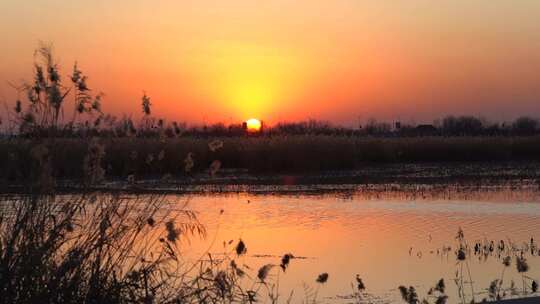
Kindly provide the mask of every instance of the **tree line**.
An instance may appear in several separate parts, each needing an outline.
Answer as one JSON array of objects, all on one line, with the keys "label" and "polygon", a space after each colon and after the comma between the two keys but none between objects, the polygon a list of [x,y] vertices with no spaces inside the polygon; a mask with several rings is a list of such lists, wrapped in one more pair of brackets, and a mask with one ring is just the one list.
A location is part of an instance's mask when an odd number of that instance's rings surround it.
[{"label": "tree line", "polygon": [[[138,121],[129,116],[118,117],[105,113],[102,109],[104,94],[91,90],[87,83],[88,79],[75,62],[71,75],[64,82],[50,45],[42,45],[36,50],[32,81],[12,86],[17,90],[18,96],[14,103],[4,103],[4,114],[0,116],[0,134],[4,137],[89,137],[93,136],[114,137],[142,137],[215,136],[248,136],[297,135],[322,135],[404,137],[409,136],[531,136],[540,134],[540,121],[532,117],[522,116],[509,123],[490,122],[476,116],[447,116],[430,124],[404,124],[400,122],[379,122],[374,119],[368,120],[365,124],[352,127],[339,126],[326,121],[312,119],[298,122],[281,122],[271,126],[265,126],[259,134],[247,133],[242,122],[227,125],[223,123],[198,126],[189,126],[184,122],[167,121],[152,115],[152,100],[144,91],[141,101],[142,118]],[[66,107],[70,100],[72,105]]]}]

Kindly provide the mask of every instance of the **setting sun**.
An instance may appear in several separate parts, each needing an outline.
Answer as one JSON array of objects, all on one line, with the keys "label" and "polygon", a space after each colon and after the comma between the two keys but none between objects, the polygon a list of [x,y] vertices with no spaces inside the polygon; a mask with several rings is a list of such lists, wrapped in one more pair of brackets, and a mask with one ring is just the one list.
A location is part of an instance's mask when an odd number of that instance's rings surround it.
[{"label": "setting sun", "polygon": [[262,124],[260,120],[253,118],[246,120],[246,128],[248,132],[260,132],[262,127]]}]

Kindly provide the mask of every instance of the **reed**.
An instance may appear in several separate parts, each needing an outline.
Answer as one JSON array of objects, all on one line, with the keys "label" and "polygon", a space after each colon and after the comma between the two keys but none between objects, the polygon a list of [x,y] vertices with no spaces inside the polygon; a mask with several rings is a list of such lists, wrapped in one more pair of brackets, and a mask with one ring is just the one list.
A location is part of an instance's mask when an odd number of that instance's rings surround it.
[{"label": "reed", "polygon": [[[144,138],[107,138],[93,139],[100,142],[106,152],[103,161],[107,179],[126,179],[131,173],[140,178],[161,178],[164,170],[176,178],[187,177],[186,166],[192,173],[207,172],[213,162],[214,174],[220,169],[244,169],[254,174],[261,173],[296,173],[301,174],[337,170],[358,170],[368,166],[404,163],[447,162],[473,162],[540,161],[540,137],[498,138],[400,138],[389,139],[317,136],[290,136],[285,137],[231,138],[208,139],[204,138],[174,138],[165,140]],[[36,164],[32,161],[31,150],[39,141],[29,139],[0,139],[0,170],[5,173],[2,178],[9,181],[23,180],[29,177]],[[48,147],[53,153],[52,162],[58,179],[81,179],[84,175],[83,163],[92,140],[88,139],[61,139],[54,139],[54,145]],[[215,145],[216,141],[220,143],[219,149]],[[212,144],[213,150],[209,149],[208,144]]]}]

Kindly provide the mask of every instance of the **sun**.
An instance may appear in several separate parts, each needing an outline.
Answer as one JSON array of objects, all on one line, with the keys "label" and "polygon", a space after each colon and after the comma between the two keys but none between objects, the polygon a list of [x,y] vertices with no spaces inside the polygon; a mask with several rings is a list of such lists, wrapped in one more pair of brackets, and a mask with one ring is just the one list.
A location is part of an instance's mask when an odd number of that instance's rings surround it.
[{"label": "sun", "polygon": [[248,119],[245,123],[246,123],[246,128],[248,132],[260,132],[262,127],[262,124],[260,120],[254,118],[250,118],[252,119]]}]

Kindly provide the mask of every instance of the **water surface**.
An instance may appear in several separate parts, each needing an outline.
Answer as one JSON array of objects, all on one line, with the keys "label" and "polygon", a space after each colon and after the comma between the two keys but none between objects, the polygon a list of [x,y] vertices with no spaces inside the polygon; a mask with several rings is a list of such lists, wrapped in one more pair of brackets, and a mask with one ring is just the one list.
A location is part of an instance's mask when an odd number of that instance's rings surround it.
[{"label": "water surface", "polygon": [[[191,208],[199,213],[200,220],[208,227],[208,237],[203,240],[192,239],[189,244],[182,244],[185,256],[197,256],[207,251],[214,253],[223,252],[223,242],[241,239],[247,244],[248,254],[238,260],[256,270],[264,264],[279,264],[281,255],[290,253],[303,259],[293,259],[286,274],[273,272],[273,280],[279,279],[279,293],[286,297],[293,292],[293,303],[305,298],[306,291],[318,290],[318,299],[325,302],[347,303],[352,301],[349,297],[354,291],[355,277],[358,273],[365,283],[371,301],[383,303],[392,302],[399,298],[398,285],[414,285],[423,297],[439,278],[445,279],[451,304],[456,302],[457,290],[453,281],[458,266],[453,252],[442,254],[442,247],[449,246],[456,248],[455,236],[461,226],[468,241],[473,247],[475,242],[504,241],[508,244],[512,241],[517,248],[540,240],[540,196],[536,185],[520,187],[485,187],[471,188],[449,187],[444,188],[424,187],[402,191],[396,187],[384,191],[370,190],[310,194],[300,193],[274,194],[270,193],[198,194],[180,197],[181,201],[188,200]],[[468,261],[477,301],[486,297],[485,291],[491,281],[500,278],[503,266],[495,254],[487,258],[473,257]],[[527,275],[533,279],[540,279],[540,258],[527,254],[530,270]],[[522,281],[513,264],[506,272],[504,281],[509,287],[511,279],[521,288]],[[329,281],[319,288],[315,280],[323,272],[329,273]]]}]

